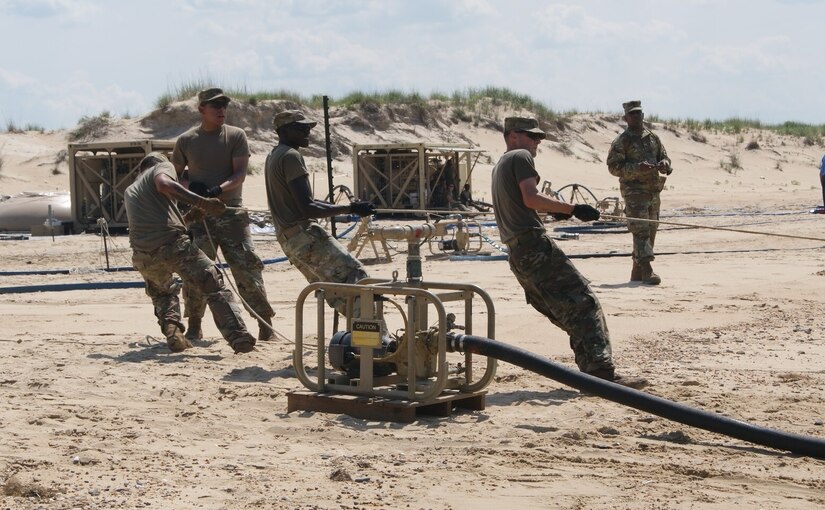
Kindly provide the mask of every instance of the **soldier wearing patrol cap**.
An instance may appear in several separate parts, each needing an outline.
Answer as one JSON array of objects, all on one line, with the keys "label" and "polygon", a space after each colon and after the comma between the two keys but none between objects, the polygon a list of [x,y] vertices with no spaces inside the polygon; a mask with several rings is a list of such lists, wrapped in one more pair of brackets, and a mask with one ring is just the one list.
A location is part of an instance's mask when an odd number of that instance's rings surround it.
[{"label": "soldier wearing patrol cap", "polygon": [[[610,174],[619,177],[620,190],[625,203],[625,213],[628,218],[658,220],[660,208],[660,193],[663,189],[668,175],[672,173],[671,162],[661,141],[657,135],[644,127],[644,116],[640,100],[623,102],[624,118],[628,128],[612,142],[607,159],[607,164]],[[650,285],[658,285],[662,279],[653,271],[651,263],[654,259],[654,245],[658,223],[633,221],[628,219],[628,229],[633,235],[633,263],[630,280]]]},{"label": "soldier wearing patrol cap", "polygon": [[[307,168],[299,149],[309,146],[311,129],[318,123],[307,118],[300,110],[286,110],[274,116],[273,125],[279,137],[279,143],[266,158],[265,175],[268,203],[277,232],[277,239],[289,261],[301,272],[310,283],[316,282],[355,283],[368,276],[363,264],[355,258],[336,240],[329,235],[315,220],[342,214],[354,214],[360,216],[371,216],[376,210],[372,203],[364,201],[355,201],[347,205],[338,205],[314,199],[309,181]],[[346,299],[335,298],[327,301],[339,312],[346,315]],[[355,317],[360,316],[357,308],[352,312]]]},{"label": "soldier wearing patrol cap", "polygon": [[[177,273],[186,285],[205,295],[216,324],[222,335],[236,353],[249,352],[254,349],[255,339],[247,330],[229,290],[225,288],[221,274],[215,264],[192,243],[186,232],[185,224],[202,220],[205,215],[221,216],[227,207],[217,198],[205,198],[191,192],[178,183],[179,174],[163,154],[152,152],[142,159],[138,167],[139,175],[123,194],[129,223],[129,239],[133,252],[132,263],[146,281],[146,292],[153,302],[155,314],[171,351],[180,352],[193,346],[184,335],[185,328],[181,322],[178,294],[180,289],[173,279],[173,273]],[[175,203],[186,203],[193,207],[182,216]]]},{"label": "soldier wearing patrol cap", "polygon": [[[177,138],[171,161],[180,173],[188,168],[188,185],[190,190],[203,196],[218,198],[231,208],[218,217],[207,218],[205,223],[195,223],[190,228],[195,243],[212,260],[216,259],[218,247],[230,268],[240,295],[248,307],[258,316],[259,330],[258,340],[269,340],[275,338],[270,319],[275,314],[268,301],[262,276],[263,264],[255,251],[250,231],[248,214],[242,208],[242,186],[246,176],[250,153],[245,132],[239,128],[225,124],[226,114],[230,98],[219,88],[211,88],[198,92],[198,109],[202,122]],[[190,322],[186,338],[195,339],[202,337],[201,323],[207,303],[205,297],[194,288],[187,286],[184,290],[186,310]]]},{"label": "soldier wearing patrol cap", "polygon": [[538,213],[545,212],[559,218],[575,217],[582,221],[592,221],[599,218],[598,209],[582,204],[574,206],[554,199],[540,192],[537,187],[540,177],[534,165],[537,148],[546,135],[534,118],[510,117],[504,121],[504,137],[507,150],[492,171],[492,196],[495,216],[502,241],[509,246],[509,266],[523,288],[528,303],[568,334],[578,368],[585,373],[621,384],[638,388],[647,384],[643,379],[623,377],[615,373],[610,340],[605,318],[599,302],[586,280],[552,239],[546,235],[544,225]]}]

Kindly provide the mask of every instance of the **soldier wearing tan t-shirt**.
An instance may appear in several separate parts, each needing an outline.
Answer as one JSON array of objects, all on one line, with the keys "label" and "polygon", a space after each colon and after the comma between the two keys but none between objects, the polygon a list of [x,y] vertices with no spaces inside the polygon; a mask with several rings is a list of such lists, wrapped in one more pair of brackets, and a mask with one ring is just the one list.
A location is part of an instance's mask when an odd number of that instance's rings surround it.
[{"label": "soldier wearing tan t-shirt", "polygon": [[[188,287],[195,288],[205,296],[219,331],[236,353],[254,350],[255,340],[247,331],[237,306],[233,301],[231,293],[224,286],[220,270],[190,240],[186,233],[185,222],[202,220],[204,214],[219,215],[225,212],[226,206],[218,198],[204,198],[187,190],[179,184],[176,170],[163,154],[152,152],[139,163],[139,174],[135,181],[125,189],[124,199],[129,225],[129,239],[133,252],[132,263],[146,281],[146,292],[153,302],[154,312],[169,347],[174,352],[180,352],[193,346],[184,335],[184,327],[181,321],[178,295],[179,286],[172,277],[176,272]],[[182,202],[194,207],[183,217],[174,202]]]},{"label": "soldier wearing tan t-shirt", "polygon": [[559,247],[547,234],[539,213],[546,212],[558,218],[568,219],[573,216],[582,221],[592,221],[599,218],[599,211],[586,204],[567,204],[542,193],[537,188],[540,178],[534,162],[539,144],[547,137],[535,118],[507,117],[504,123],[504,139],[507,150],[492,170],[492,196],[496,221],[502,241],[509,246],[509,266],[524,290],[527,302],[554,324],[566,332],[575,355],[575,361],[581,371],[602,379],[638,388],[648,384],[645,379],[616,375],[607,323],[599,301],[588,282]]},{"label": "soldier wearing tan t-shirt", "polygon": [[[287,110],[276,115],[272,123],[279,136],[279,143],[267,158],[265,168],[266,185],[268,202],[277,231],[277,239],[284,253],[292,264],[311,282],[355,283],[369,276],[362,263],[354,257],[335,239],[328,234],[315,220],[347,213],[362,216],[370,216],[375,213],[375,206],[371,202],[355,201],[348,205],[337,205],[314,199],[308,177],[308,170],[299,149],[309,145],[311,129],[317,124],[296,110]],[[332,298],[327,302],[341,313],[346,315],[346,301],[342,298]],[[360,310],[357,299],[352,315],[358,318]]]},{"label": "soldier wearing tan t-shirt", "polygon": [[[245,133],[242,129],[225,124],[226,110],[230,99],[218,87],[199,92],[198,97],[201,123],[178,137],[172,156],[172,162],[179,172],[188,171],[189,189],[204,196],[220,198],[230,209],[219,217],[209,218],[203,223],[192,225],[193,242],[211,259],[215,260],[218,246],[231,270],[241,296],[248,308],[257,315],[260,329],[258,340],[269,340],[275,337],[270,318],[275,314],[268,302],[262,275],[263,263],[255,252],[249,228],[248,213],[235,207],[242,206],[242,187],[250,154]],[[206,306],[204,296],[188,286],[185,291],[186,315],[189,319],[187,338],[193,339],[202,337],[201,322]]]}]

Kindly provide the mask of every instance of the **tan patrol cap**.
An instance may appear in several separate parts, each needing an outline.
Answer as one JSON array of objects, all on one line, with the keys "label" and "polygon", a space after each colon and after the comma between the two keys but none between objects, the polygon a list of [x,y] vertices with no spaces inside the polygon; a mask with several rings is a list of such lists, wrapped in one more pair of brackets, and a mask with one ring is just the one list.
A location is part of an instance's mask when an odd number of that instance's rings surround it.
[{"label": "tan patrol cap", "polygon": [[168,158],[161,152],[154,151],[147,154],[140,162],[138,166],[141,170],[146,169],[152,166],[162,163],[169,163]]},{"label": "tan patrol cap", "polygon": [[293,123],[297,123],[307,125],[311,128],[318,124],[317,122],[310,120],[301,112],[297,110],[286,110],[277,114],[276,114],[273,120],[273,125],[276,130],[283,126]]},{"label": "tan patrol cap", "polygon": [[624,114],[627,114],[633,111],[642,111],[641,101],[637,100],[632,100],[634,101],[630,101],[623,103]]},{"label": "tan patrol cap", "polygon": [[504,132],[506,133],[513,130],[527,132],[542,135],[542,139],[546,137],[546,133],[542,130],[539,127],[538,121],[534,118],[512,117],[506,117],[504,123]]},{"label": "tan patrol cap", "polygon": [[232,100],[229,97],[225,95],[222,89],[218,88],[210,88],[200,91],[198,94],[198,99],[199,105],[203,105],[208,102],[221,100],[228,102]]}]

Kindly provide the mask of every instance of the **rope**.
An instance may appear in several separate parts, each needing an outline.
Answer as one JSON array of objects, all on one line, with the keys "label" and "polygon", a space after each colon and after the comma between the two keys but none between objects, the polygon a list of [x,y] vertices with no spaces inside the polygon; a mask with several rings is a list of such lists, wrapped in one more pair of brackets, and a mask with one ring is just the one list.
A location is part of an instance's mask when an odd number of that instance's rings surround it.
[{"label": "rope", "polygon": [[218,269],[223,275],[225,281],[229,282],[229,285],[232,291],[244,306],[248,312],[258,320],[260,326],[269,328],[279,339],[288,343],[293,343],[295,342],[278,331],[264,319],[255,312],[252,308],[243,298],[235,286],[233,281],[222,266],[223,265],[218,254],[218,251],[205,220],[202,223],[208,238],[209,242],[212,247],[216,260]]},{"label": "rope", "polygon": [[714,230],[752,234],[779,237],[808,240],[825,242],[825,238],[805,236],[748,230],[725,227],[716,227],[701,225],[655,220],[639,218],[626,217],[604,214],[600,217],[623,221],[632,221],[650,223],[657,223],[663,225],[667,225]]},{"label": "rope", "polygon": [[376,214],[418,214],[439,215],[443,216],[448,215],[477,216],[494,214],[491,212],[471,211],[453,210],[439,210],[417,209],[376,209]]},{"label": "rope", "polygon": [[[491,212],[452,210],[439,210],[417,209],[376,209],[376,214],[418,214],[439,215],[443,216],[448,215],[477,216],[494,214]],[[259,210],[233,206],[227,206],[226,210],[233,210],[260,213],[269,213],[269,210]]]},{"label": "rope", "polygon": [[509,250],[501,245],[502,244],[497,243],[490,238],[490,237],[482,233],[481,238],[486,242],[501,252],[506,254],[509,253]]}]

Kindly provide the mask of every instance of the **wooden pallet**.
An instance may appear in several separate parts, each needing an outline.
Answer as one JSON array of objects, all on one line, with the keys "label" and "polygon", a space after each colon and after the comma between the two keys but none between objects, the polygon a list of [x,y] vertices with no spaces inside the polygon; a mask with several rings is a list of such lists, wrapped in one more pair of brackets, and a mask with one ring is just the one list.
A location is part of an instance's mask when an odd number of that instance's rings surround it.
[{"label": "wooden pallet", "polygon": [[486,391],[471,393],[462,393],[455,391],[445,392],[431,401],[419,402],[353,395],[322,393],[306,391],[294,391],[288,393],[288,412],[299,411],[314,411],[328,413],[345,414],[353,417],[371,420],[410,423],[415,421],[418,416],[424,415],[445,417],[451,415],[453,409],[458,408],[473,410],[485,410],[485,399]]}]

